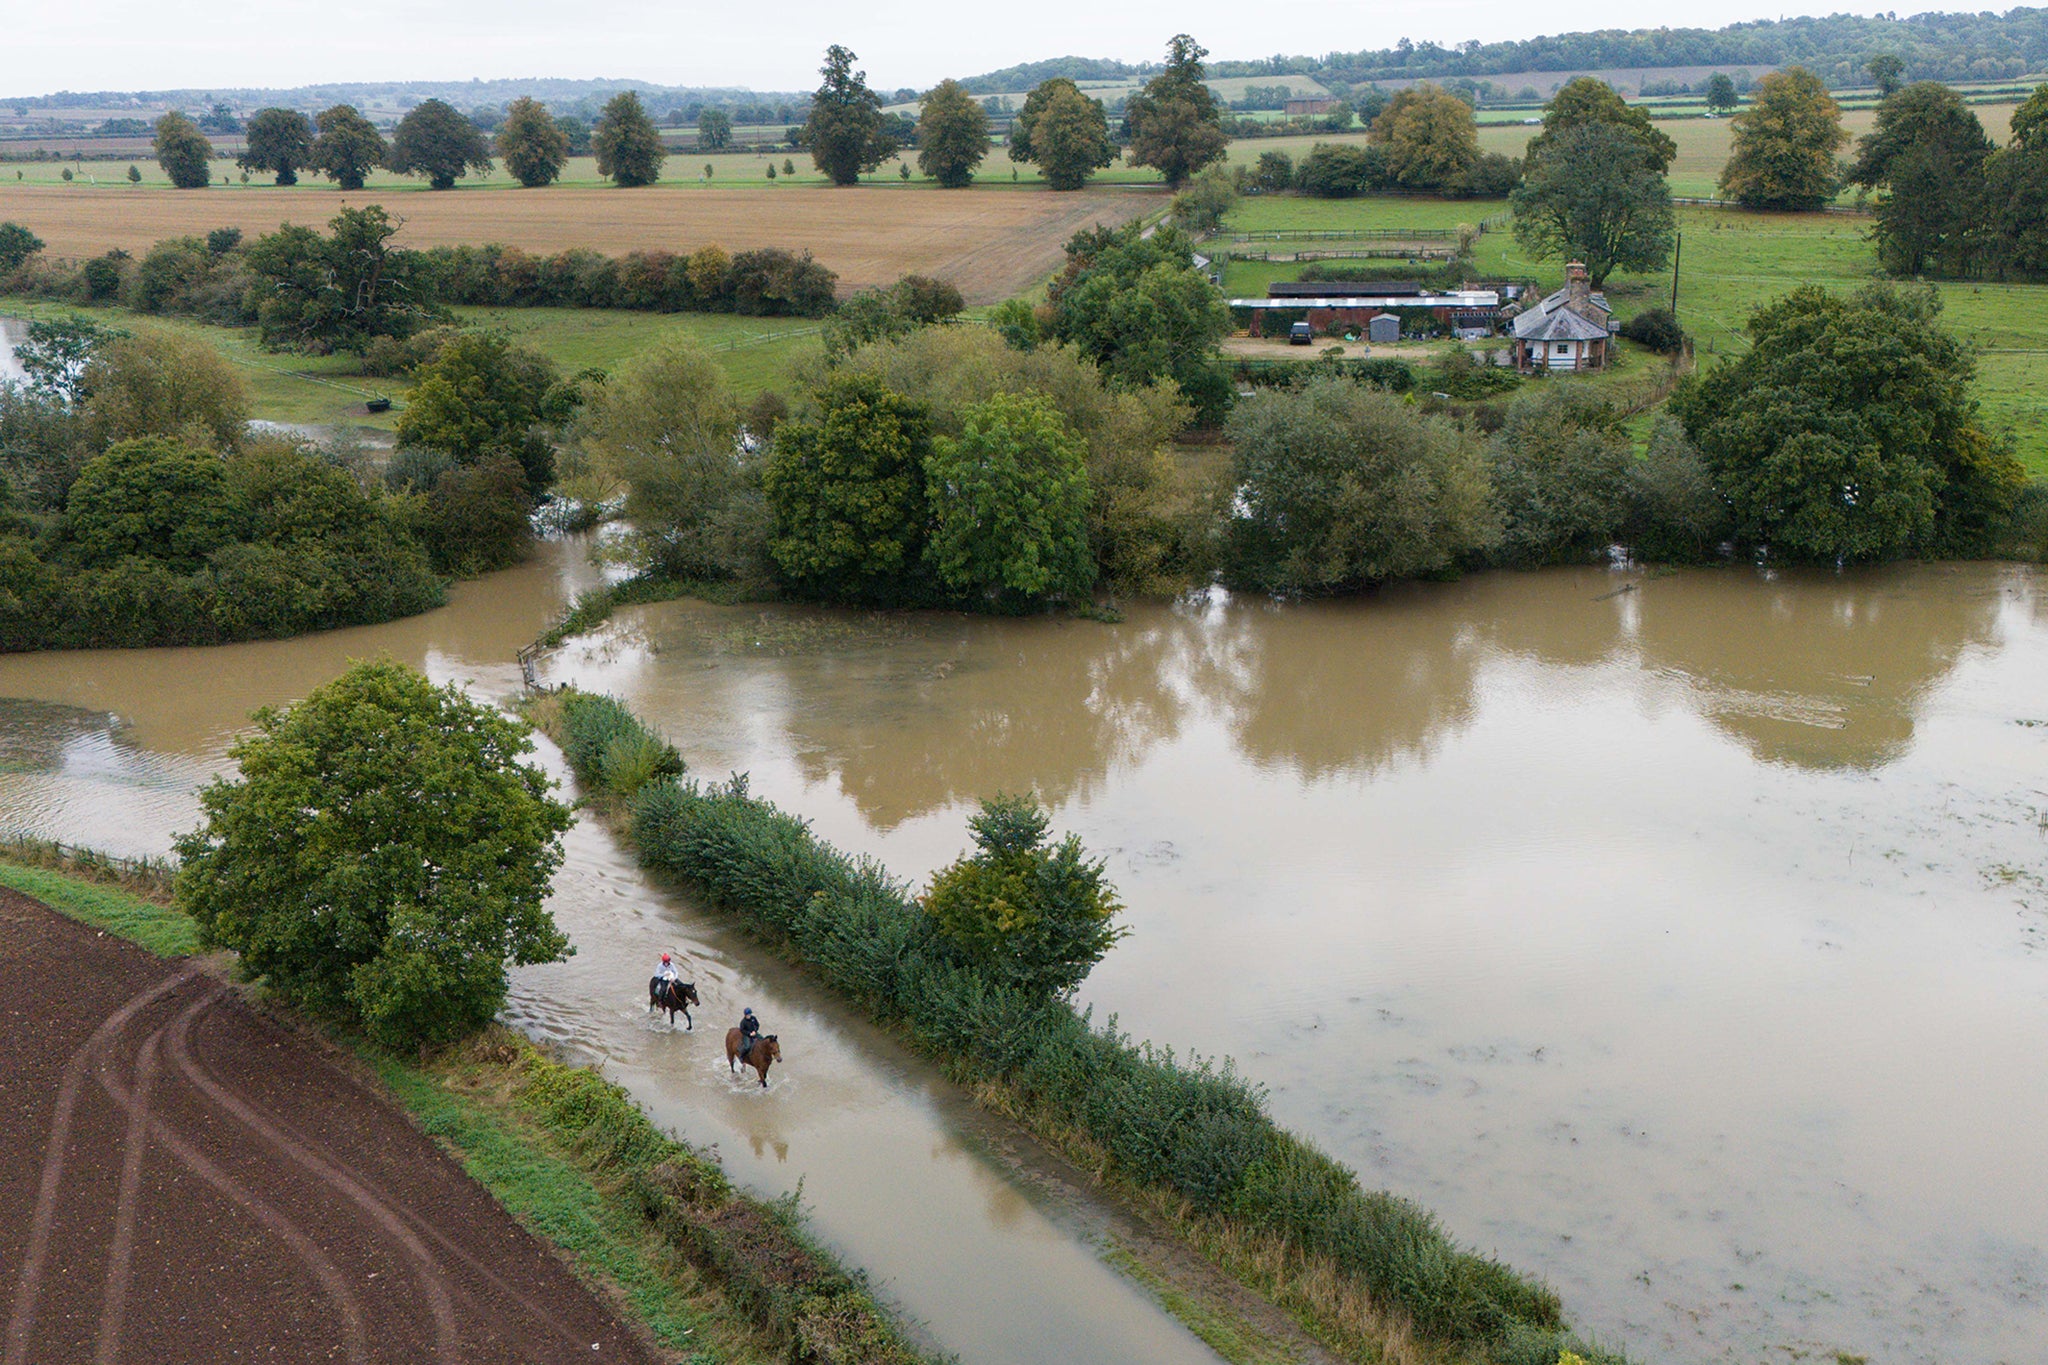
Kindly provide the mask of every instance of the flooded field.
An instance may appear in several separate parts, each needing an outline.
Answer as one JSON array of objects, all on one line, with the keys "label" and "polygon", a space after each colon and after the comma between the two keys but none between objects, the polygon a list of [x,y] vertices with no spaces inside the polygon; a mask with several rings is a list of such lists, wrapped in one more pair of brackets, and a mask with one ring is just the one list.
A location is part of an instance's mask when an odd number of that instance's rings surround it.
[{"label": "flooded field", "polygon": [[[1579,1323],[1649,1360],[1750,1362],[1844,1350],[1882,1361],[2033,1360],[2048,1332],[2048,1185],[2037,1177],[2048,1095],[2039,1064],[2048,1000],[2048,583],[2023,568],[1950,564],[1849,574],[1547,572],[1407,588],[1342,603],[1281,605],[1214,596],[1134,612],[1121,626],[670,604],[636,610],[551,657],[548,676],[616,693],[669,730],[699,774],[751,773],[754,789],[814,819],[821,834],[919,880],[959,853],[976,797],[1035,787],[1111,866],[1134,930],[1085,983],[1083,997],[1135,1035],[1230,1056],[1270,1090],[1277,1115],[1378,1181],[1430,1203],[1459,1236],[1550,1279]],[[803,1187],[823,1234],[867,1265],[946,1344],[971,1359],[1200,1359],[1199,1348],[1086,1250],[1087,1218],[988,1157],[986,1134],[922,1068],[678,900],[654,891],[600,829],[578,827],[555,901],[579,957],[519,976],[519,1023],[606,1061],[662,1119],[720,1151],[757,1188]],[[271,646],[0,659],[0,823],[125,852],[161,852],[249,706],[296,697],[354,656],[385,651],[497,695],[517,686],[510,655],[587,570],[569,553],[457,591],[450,609],[409,623]],[[713,1024],[751,1003],[802,1044],[767,1096],[731,1088],[705,1034],[668,1036],[616,989],[664,946],[694,967]]]}]

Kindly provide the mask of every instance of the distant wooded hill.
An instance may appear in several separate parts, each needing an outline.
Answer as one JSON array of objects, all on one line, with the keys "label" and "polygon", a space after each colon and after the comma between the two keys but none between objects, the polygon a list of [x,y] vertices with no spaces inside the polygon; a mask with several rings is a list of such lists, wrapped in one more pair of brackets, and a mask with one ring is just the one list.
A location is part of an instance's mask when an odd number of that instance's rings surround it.
[{"label": "distant wooded hill", "polygon": [[1903,60],[1908,80],[1993,80],[2048,70],[2048,8],[2016,8],[2003,13],[1923,13],[1903,19],[1842,14],[1734,24],[1721,29],[1671,28],[1577,32],[1513,42],[1463,44],[1454,48],[1405,40],[1391,48],[1308,57],[1213,62],[1211,76],[1269,76],[1298,73],[1344,83],[1426,77],[1482,77],[1534,71],[1571,71],[1615,68],[1807,66],[1832,84],[1861,84],[1863,64],[1873,55],[1886,52]]},{"label": "distant wooded hill", "polygon": [[351,82],[281,88],[199,88],[146,91],[63,91],[37,96],[0,96],[0,112],[55,109],[180,108],[201,111],[218,102],[240,111],[276,106],[314,112],[342,103],[366,110],[402,110],[433,97],[466,111],[478,107],[500,107],[522,96],[535,97],[560,114],[574,112],[579,104],[594,110],[612,96],[629,89],[640,93],[642,100],[657,111],[690,103],[721,106],[759,102],[804,104],[810,92],[764,92],[738,87],[673,86],[626,79],[515,78],[511,79],[451,81]]}]

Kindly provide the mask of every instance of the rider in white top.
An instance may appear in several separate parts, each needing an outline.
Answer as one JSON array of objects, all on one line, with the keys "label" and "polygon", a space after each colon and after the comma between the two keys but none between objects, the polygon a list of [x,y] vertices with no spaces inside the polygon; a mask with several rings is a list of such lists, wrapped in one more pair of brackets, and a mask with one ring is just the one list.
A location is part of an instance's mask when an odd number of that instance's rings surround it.
[{"label": "rider in white top", "polygon": [[663,952],[656,975],[658,979],[672,983],[679,981],[679,975],[671,960],[671,955]]}]

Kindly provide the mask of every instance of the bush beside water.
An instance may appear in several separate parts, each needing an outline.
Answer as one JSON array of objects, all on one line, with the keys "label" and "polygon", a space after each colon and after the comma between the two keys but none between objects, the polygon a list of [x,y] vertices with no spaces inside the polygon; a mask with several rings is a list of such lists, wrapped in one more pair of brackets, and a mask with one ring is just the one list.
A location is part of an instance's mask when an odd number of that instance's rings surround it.
[{"label": "bush beside water", "polygon": [[622,805],[643,862],[692,884],[719,908],[738,916],[880,1020],[904,1025],[917,1045],[945,1060],[962,1083],[1001,1086],[1020,1112],[1055,1112],[1107,1155],[1111,1171],[1135,1185],[1183,1200],[1195,1214],[1279,1237],[1297,1254],[1325,1259],[1429,1340],[1495,1352],[1510,1343],[1547,1342],[1551,1357],[1566,1343],[1556,1294],[1508,1266],[1457,1246],[1427,1209],[1393,1194],[1362,1189],[1354,1172],[1273,1123],[1260,1090],[1231,1069],[1138,1042],[1056,998],[1000,985],[959,961],[908,889],[872,859],[848,856],[813,836],[807,823],[751,796],[743,776],[716,785],[607,767],[604,758],[626,741],[666,745],[615,700],[570,692],[562,697],[552,725],[581,783]]}]

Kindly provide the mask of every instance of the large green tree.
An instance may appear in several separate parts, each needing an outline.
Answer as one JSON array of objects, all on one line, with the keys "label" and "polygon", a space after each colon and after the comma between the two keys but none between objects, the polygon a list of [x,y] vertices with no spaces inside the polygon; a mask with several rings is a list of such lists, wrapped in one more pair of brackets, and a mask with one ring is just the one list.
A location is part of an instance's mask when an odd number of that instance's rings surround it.
[{"label": "large green tree", "polygon": [[1086,443],[1090,501],[1086,518],[1090,554],[1103,582],[1118,592],[1172,593],[1187,546],[1202,539],[1207,529],[1206,511],[1186,469],[1168,453],[1173,440],[1193,417],[1175,385],[1132,386],[1108,381],[1099,367],[1069,345],[1038,342],[1023,350],[1009,345],[998,327],[925,327],[860,348],[841,361],[842,371],[870,374],[893,391],[929,405],[936,435],[959,436],[967,409],[1000,394],[1042,395],[1054,404],[1070,430]]},{"label": "large green tree", "polygon": [[730,115],[722,108],[713,107],[704,109],[700,114],[697,121],[699,148],[713,152],[723,150],[730,144],[732,136],[732,121]]},{"label": "large green tree", "polygon": [[1711,112],[1724,114],[1739,108],[1740,98],[1732,79],[1724,73],[1716,72],[1710,76],[1705,92],[1705,102]]},{"label": "large green tree", "polygon": [[798,592],[831,600],[894,604],[919,601],[930,595],[924,556],[929,517],[923,472],[933,444],[929,408],[891,390],[870,375],[848,374],[834,377],[817,396],[815,415],[779,425],[764,476],[764,489],[773,520],[769,549],[785,581]]},{"label": "large green tree", "polygon": [[999,796],[987,800],[969,823],[978,850],[937,873],[921,902],[943,941],[988,980],[1035,994],[1063,995],[1074,990],[1122,934],[1114,920],[1121,907],[1099,861],[1088,858],[1075,834],[1054,845],[1049,842],[1049,816],[1034,798]]},{"label": "large green tree", "polygon": [[498,156],[521,185],[530,188],[548,185],[558,178],[569,157],[569,139],[543,105],[532,97],[521,97],[510,104],[496,134],[495,145]]},{"label": "large green tree", "polygon": [[155,121],[153,142],[155,157],[174,187],[182,189],[204,188],[210,183],[212,147],[209,141],[190,118],[181,112],[172,109]]},{"label": "large green tree", "polygon": [[377,337],[410,337],[437,315],[416,284],[415,255],[388,245],[399,226],[379,204],[342,210],[330,221],[327,237],[314,228],[287,224],[248,247],[244,258],[251,280],[247,296],[266,344],[301,349],[364,352]]},{"label": "large green tree", "polygon": [[0,222],[0,276],[5,276],[17,270],[45,246],[45,242],[25,226],[11,222]]},{"label": "large green tree", "polygon": [[544,773],[523,759],[533,750],[528,727],[450,686],[437,688],[411,668],[389,661],[358,664],[285,712],[258,711],[255,732],[233,746],[237,777],[217,780],[201,791],[202,827],[179,839],[178,904],[196,920],[204,943],[238,951],[238,970],[297,1004],[353,1022],[386,1046],[407,1048],[452,1042],[489,1024],[507,997],[507,966],[561,960],[569,946],[544,904],[571,817]]},{"label": "large green tree", "polygon": [[1502,426],[1489,443],[1487,466],[1494,502],[1501,519],[1500,560],[1524,566],[1598,560],[1619,537],[1630,506],[1629,470],[1634,461],[1633,444],[1610,403],[1580,388],[1555,385],[1511,403]]},{"label": "large green tree", "polygon": [[822,82],[812,99],[808,118],[799,137],[819,170],[839,186],[855,185],[862,173],[872,171],[896,150],[897,142],[885,132],[880,99],[866,84],[865,72],[853,69],[857,54],[836,43],[829,47],[821,70]]},{"label": "large green tree", "polygon": [[989,150],[989,123],[986,109],[956,81],[947,78],[925,97],[918,121],[919,169],[944,187],[961,188],[971,184],[976,169]]},{"label": "large green tree", "polygon": [[243,443],[250,414],[248,391],[240,375],[208,340],[138,327],[133,333],[114,336],[95,347],[77,382],[86,430],[95,445],[155,436],[174,437],[187,444],[230,450]]},{"label": "large green tree", "polygon": [[1747,322],[1750,347],[1742,357],[1683,383],[1670,404],[1728,502],[1740,539],[1792,558],[1850,562],[1919,554],[1964,554],[1979,546],[1987,528],[2010,507],[2025,479],[2017,460],[1983,431],[1970,389],[1974,363],[1966,347],[1940,325],[1938,296],[1879,284],[1845,297],[1810,285],[1761,307]]},{"label": "large green tree", "polygon": [[1983,174],[1993,146],[1978,119],[1953,89],[1935,82],[1919,82],[1896,91],[1879,106],[1874,130],[1859,140],[1848,182],[1878,191],[1873,234],[1884,267],[1896,274],[1966,274],[1973,264],[1972,239],[1982,222]]},{"label": "large green tree", "polygon": [[1864,65],[1880,97],[1889,97],[1902,87],[1905,70],[1904,62],[1895,54],[1882,53],[1871,56]]},{"label": "large green tree", "polygon": [[646,112],[635,90],[617,94],[604,105],[592,134],[592,147],[600,174],[610,177],[619,188],[638,187],[655,183],[667,153],[655,123]]},{"label": "large green tree", "polygon": [[1754,210],[1808,211],[1820,208],[1832,198],[1840,180],[1835,154],[1850,138],[1842,126],[1841,110],[1817,75],[1802,67],[1790,67],[1767,74],[1754,88],[1751,106],[1733,118],[1731,155],[1720,176],[1720,192]]},{"label": "large green tree", "polygon": [[529,493],[539,493],[553,478],[553,450],[546,428],[566,418],[565,396],[553,363],[539,353],[515,345],[498,333],[466,332],[445,343],[435,358],[415,371],[415,382],[396,427],[402,445],[442,453],[465,465],[476,465],[494,457],[511,456],[526,470]]},{"label": "large green tree", "polygon": [[1180,34],[1169,40],[1166,67],[1126,102],[1126,120],[1130,133],[1130,160],[1159,170],[1170,187],[1177,188],[1189,177],[1226,155],[1229,140],[1221,125],[1222,107],[1204,82],[1203,58],[1208,53],[1190,35]]},{"label": "large green tree", "polygon": [[1646,164],[1660,175],[1666,173],[1677,152],[1676,142],[1655,126],[1641,107],[1629,105],[1613,87],[1596,77],[1582,76],[1565,83],[1546,105],[1542,131],[1529,142],[1526,155],[1530,161],[1541,157],[1571,129],[1592,124],[1604,124],[1624,131],[1640,146]]},{"label": "large green tree", "polygon": [[1472,105],[1434,84],[1425,80],[1395,93],[1372,123],[1368,132],[1369,142],[1384,149],[1388,175],[1402,187],[1412,189],[1441,189],[1457,185],[1480,157]]},{"label": "large green tree", "polygon": [[1068,427],[1053,404],[1045,396],[1000,394],[964,409],[958,437],[939,436],[924,468],[932,524],[925,554],[940,584],[948,591],[988,605],[1020,607],[1045,598],[1081,599],[1095,580],[1095,567],[1089,553],[1087,515],[1090,502],[1085,444]]},{"label": "large green tree", "polygon": [[371,122],[350,105],[335,105],[317,115],[315,121],[317,131],[307,165],[336,181],[341,189],[351,191],[361,190],[369,173],[384,162],[389,153],[385,140]]},{"label": "large green tree", "polygon": [[1351,380],[1330,377],[1292,390],[1262,390],[1233,409],[1227,428],[1233,447],[1234,513],[1228,524],[1228,573],[1233,582],[1261,590],[1319,592],[1447,572],[1494,541],[1496,523],[1477,441],[1444,418],[1424,415],[1400,398]]},{"label": "large green tree", "polygon": [[1230,402],[1230,387],[1216,345],[1230,329],[1229,309],[1221,294],[1192,263],[1193,243],[1177,229],[1162,229],[1147,237],[1136,223],[1114,230],[1100,228],[1078,234],[1068,245],[1068,265],[1052,287],[1053,334],[1094,360],[1114,382],[1137,387],[1171,379],[1205,424],[1220,422]]},{"label": "large green tree", "polygon": [[392,172],[427,175],[431,190],[447,190],[469,171],[488,172],[492,165],[486,135],[474,122],[440,99],[427,99],[408,112],[393,132],[386,164]]},{"label": "large green tree", "polygon": [[578,418],[580,448],[603,483],[626,487],[625,522],[631,529],[630,552],[638,565],[682,578],[723,579],[752,574],[758,567],[767,533],[757,460],[739,440],[738,411],[721,368],[694,339],[677,334],[625,364],[596,390]]},{"label": "large green tree", "polygon": [[2048,82],[2036,88],[2012,114],[2009,121],[2009,146],[2024,149],[2048,143]]},{"label": "large green tree", "polygon": [[1071,79],[1053,77],[1032,90],[1012,124],[1008,154],[1013,161],[1036,164],[1044,180],[1054,190],[1069,191],[1081,188],[1096,170],[1111,165],[1118,155],[1102,102],[1084,95]]},{"label": "large green tree", "polygon": [[69,491],[60,533],[67,553],[84,567],[111,566],[130,556],[156,560],[178,573],[194,572],[213,551],[240,538],[246,516],[221,455],[160,436],[118,442],[86,464]]},{"label": "large green tree", "polygon": [[1586,265],[1590,282],[1598,288],[1616,268],[1638,271],[1660,270],[1668,260],[1676,229],[1667,182],[1639,155],[1630,153],[1641,146],[1627,130],[1606,123],[1589,123],[1563,131],[1525,170],[1523,181],[1511,195],[1516,240],[1544,257],[1577,259]]},{"label": "large green tree", "polygon": [[2048,84],[2037,88],[2012,116],[2010,141],[1987,160],[1985,170],[1984,227],[1989,265],[2001,278],[2048,279]]},{"label": "large green tree", "polygon": [[314,132],[311,121],[300,111],[273,107],[260,110],[248,120],[246,127],[246,147],[236,162],[244,170],[274,172],[276,185],[296,185],[298,169],[311,165]]}]

